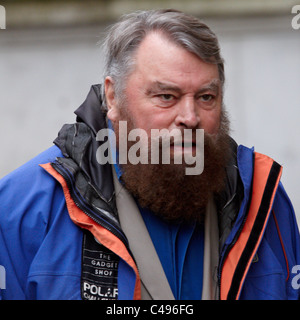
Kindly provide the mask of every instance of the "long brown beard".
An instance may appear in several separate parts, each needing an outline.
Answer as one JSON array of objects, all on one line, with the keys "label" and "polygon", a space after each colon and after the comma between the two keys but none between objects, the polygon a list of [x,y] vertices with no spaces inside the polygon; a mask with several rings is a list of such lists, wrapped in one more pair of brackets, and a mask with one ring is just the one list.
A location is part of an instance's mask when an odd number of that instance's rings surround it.
[{"label": "long brown beard", "polygon": [[[139,163],[135,165],[129,163],[121,165],[123,182],[128,190],[135,198],[141,207],[147,208],[164,219],[170,221],[192,221],[203,222],[203,218],[205,214],[205,209],[211,195],[222,190],[224,186],[225,168],[229,152],[229,122],[225,112],[223,112],[220,127],[217,136],[213,137],[207,134],[204,135],[204,169],[201,175],[186,175],[185,169],[188,164],[161,164],[143,164]],[[123,114],[123,120],[127,120],[128,132],[134,128],[131,118]],[[117,138],[119,131],[118,125],[114,126]],[[128,142],[127,150],[130,149],[134,142]]]}]

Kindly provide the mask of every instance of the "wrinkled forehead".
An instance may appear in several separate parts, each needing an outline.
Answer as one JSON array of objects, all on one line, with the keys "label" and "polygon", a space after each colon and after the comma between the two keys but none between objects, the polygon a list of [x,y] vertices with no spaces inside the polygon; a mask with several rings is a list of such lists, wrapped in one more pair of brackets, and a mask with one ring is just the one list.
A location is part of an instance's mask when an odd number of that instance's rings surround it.
[{"label": "wrinkled forehead", "polygon": [[211,63],[207,63],[191,52],[169,40],[167,37],[160,33],[151,33],[145,37],[135,54],[135,69],[133,72],[134,76],[141,82],[150,83],[168,83],[178,87],[184,91],[193,88],[198,91],[203,86],[212,83],[220,85],[218,69],[217,65]]}]

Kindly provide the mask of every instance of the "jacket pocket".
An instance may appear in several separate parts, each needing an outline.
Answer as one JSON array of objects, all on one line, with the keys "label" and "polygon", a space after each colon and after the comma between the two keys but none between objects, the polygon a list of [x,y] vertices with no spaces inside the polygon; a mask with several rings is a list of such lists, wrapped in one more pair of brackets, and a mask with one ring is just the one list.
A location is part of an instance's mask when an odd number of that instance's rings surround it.
[{"label": "jacket pocket", "polygon": [[286,273],[282,265],[278,260],[272,249],[264,237],[252,262],[245,280],[241,294],[239,299],[244,300],[248,299],[253,300],[276,300],[287,299],[287,292]]}]

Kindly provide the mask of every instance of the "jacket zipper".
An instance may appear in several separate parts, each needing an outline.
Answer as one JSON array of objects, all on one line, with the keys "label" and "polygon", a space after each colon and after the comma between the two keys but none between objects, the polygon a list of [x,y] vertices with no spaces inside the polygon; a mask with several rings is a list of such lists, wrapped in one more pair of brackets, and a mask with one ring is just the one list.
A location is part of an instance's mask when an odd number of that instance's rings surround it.
[{"label": "jacket zipper", "polygon": [[219,290],[219,299],[220,301],[221,287],[221,283],[222,271],[225,260],[230,251],[235,244],[241,232],[246,221],[246,217],[245,216],[240,227],[236,233],[236,234],[233,240],[227,247],[223,255],[223,260],[222,258],[221,262],[219,266],[218,278]]},{"label": "jacket zipper", "polygon": [[[231,249],[232,249],[236,242],[246,222],[247,218],[248,208],[241,224],[235,235],[234,239],[232,241],[227,247],[223,255],[223,257],[219,265],[218,279],[219,293],[219,299],[220,301],[221,289],[221,283],[222,271],[224,263]],[[249,207],[250,200],[248,200],[248,206],[246,207]]]}]

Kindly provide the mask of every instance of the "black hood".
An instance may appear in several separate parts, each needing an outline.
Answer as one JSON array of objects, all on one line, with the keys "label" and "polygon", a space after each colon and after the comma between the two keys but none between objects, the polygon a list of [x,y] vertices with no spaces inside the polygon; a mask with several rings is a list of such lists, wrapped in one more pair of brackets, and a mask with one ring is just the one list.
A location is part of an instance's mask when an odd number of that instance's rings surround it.
[{"label": "black hood", "polygon": [[83,122],[88,125],[95,135],[96,135],[99,130],[106,127],[106,117],[105,113],[101,109],[102,104],[101,91],[101,85],[93,85],[90,90],[86,99],[82,104],[75,112],[77,116],[77,122]]},{"label": "black hood", "polygon": [[99,130],[107,127],[106,122],[106,116],[101,108],[102,104],[101,95],[101,85],[93,85],[86,99],[80,107],[74,112],[77,116],[77,122],[74,124],[66,124],[63,126],[54,142],[61,150],[63,154],[66,158],[71,158],[82,171],[91,185],[96,188],[101,197],[110,202],[114,194],[114,190],[111,167],[109,163],[101,165],[97,162],[96,155],[98,149],[102,142],[96,141],[96,135]]}]

